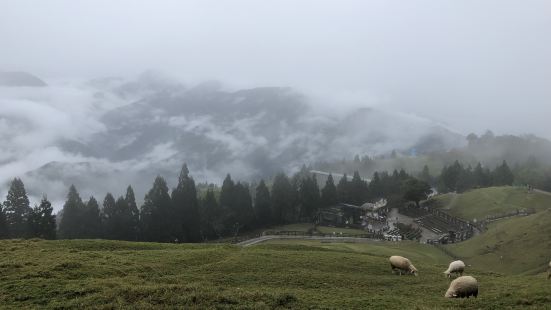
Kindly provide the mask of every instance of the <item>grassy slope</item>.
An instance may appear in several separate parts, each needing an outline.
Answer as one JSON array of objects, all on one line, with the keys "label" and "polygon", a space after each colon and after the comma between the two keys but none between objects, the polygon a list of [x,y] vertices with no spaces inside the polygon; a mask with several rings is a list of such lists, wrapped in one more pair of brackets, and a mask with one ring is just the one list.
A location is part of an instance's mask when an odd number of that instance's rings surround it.
[{"label": "grassy slope", "polygon": [[[535,192],[527,192],[526,189],[515,187],[489,187],[491,188],[474,189],[459,195],[456,201],[447,212],[459,217],[470,220],[475,218],[481,219],[488,215],[495,215],[524,208],[533,208],[537,210],[543,210],[551,208],[551,196]],[[441,207],[446,207],[452,199],[452,194],[444,194],[436,197],[435,199]]]},{"label": "grassy slope", "polygon": [[[333,244],[284,245],[270,244],[246,248],[224,245],[179,245],[106,241],[34,241],[8,240],[0,242],[0,303],[4,308],[45,307],[101,308],[120,307],[248,308],[253,309],[276,308],[345,308],[398,309],[487,308],[500,309],[525,305],[540,309],[551,303],[549,288],[551,284],[542,277],[500,276],[492,273],[470,270],[480,280],[481,294],[478,299],[448,300],[442,297],[449,283],[442,274],[447,257],[426,246],[406,242],[399,244]],[[420,271],[420,277],[391,275],[387,260],[389,253],[401,253],[412,258]]]},{"label": "grassy slope", "polygon": [[536,274],[545,271],[547,265],[551,258],[551,211],[542,211],[530,216],[510,218],[492,223],[487,232],[461,243],[447,246],[455,255],[465,259],[466,263],[471,264],[476,267],[503,273],[518,274]]}]

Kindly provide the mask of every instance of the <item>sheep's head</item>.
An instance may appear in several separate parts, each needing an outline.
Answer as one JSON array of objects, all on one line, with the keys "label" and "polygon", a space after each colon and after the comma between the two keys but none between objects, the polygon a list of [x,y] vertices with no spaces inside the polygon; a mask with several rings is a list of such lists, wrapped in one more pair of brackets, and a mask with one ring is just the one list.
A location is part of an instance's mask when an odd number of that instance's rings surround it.
[{"label": "sheep's head", "polygon": [[410,265],[410,273],[414,275],[414,276],[418,276],[418,270],[412,265]]},{"label": "sheep's head", "polygon": [[451,278],[451,276],[450,272],[446,271],[442,272],[446,275],[445,276],[449,278],[450,276]]},{"label": "sheep's head", "polygon": [[446,292],[444,297],[447,298],[452,298],[457,297],[457,294],[453,291],[455,290],[448,289]]}]

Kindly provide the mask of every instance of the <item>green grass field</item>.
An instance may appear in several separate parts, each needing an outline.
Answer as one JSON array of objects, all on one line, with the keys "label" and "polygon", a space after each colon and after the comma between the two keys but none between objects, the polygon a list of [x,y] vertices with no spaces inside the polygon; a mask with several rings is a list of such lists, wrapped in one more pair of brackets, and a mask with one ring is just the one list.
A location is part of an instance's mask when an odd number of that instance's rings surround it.
[{"label": "green grass field", "polygon": [[453,194],[445,194],[435,197],[438,206],[445,208],[450,207],[445,211],[451,214],[467,220],[482,219],[489,215],[496,215],[525,208],[532,208],[538,211],[547,209],[551,209],[551,196],[535,192],[528,192],[526,189],[518,187],[489,187],[491,188],[474,189],[458,195],[453,203]]},{"label": "green grass field", "polygon": [[[533,276],[514,276],[498,274],[473,268],[467,272],[476,276],[480,283],[480,295],[478,299],[450,300],[443,298],[449,282],[442,273],[450,259],[435,248],[410,242],[395,243],[377,242],[370,244],[353,244],[309,242],[274,243],[242,248],[236,246],[207,244],[195,245],[181,245],[91,240],[57,241],[23,240],[0,240],[0,305],[4,308],[20,309],[25,308],[176,308],[219,309],[308,309],[499,309],[527,307],[537,309],[551,308],[551,281],[545,280],[543,275]],[[401,254],[410,257],[420,272],[420,277],[392,275],[387,259],[390,254]]]},{"label": "green grass field", "polygon": [[447,246],[454,254],[464,259],[467,264],[501,273],[518,274],[527,274],[531,275],[544,272],[551,258],[551,211],[542,211],[526,217],[516,217],[493,222],[485,233],[463,242]]}]

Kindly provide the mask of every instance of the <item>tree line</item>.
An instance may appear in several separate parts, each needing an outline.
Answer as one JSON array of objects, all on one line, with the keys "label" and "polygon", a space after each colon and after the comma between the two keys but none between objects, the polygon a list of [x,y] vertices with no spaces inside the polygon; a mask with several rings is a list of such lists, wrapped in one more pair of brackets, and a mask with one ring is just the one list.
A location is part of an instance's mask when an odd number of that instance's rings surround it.
[{"label": "tree line", "polygon": [[125,195],[117,198],[108,192],[101,203],[91,196],[86,202],[80,196],[75,186],[71,185],[62,209],[56,216],[50,203],[45,196],[39,205],[31,208],[22,180],[16,178],[12,181],[6,200],[0,209],[0,238],[30,238],[35,237],[47,239],[61,238],[65,239],[98,238],[118,240],[168,242],[198,242],[232,236],[240,232],[276,225],[299,222],[311,222],[321,208],[331,207],[338,203],[346,203],[359,205],[385,197],[398,201],[409,200],[417,202],[425,198],[430,191],[429,185],[408,175],[405,171],[375,173],[369,185],[356,171],[351,178],[345,175],[336,183],[330,174],[321,190],[315,177],[306,166],[290,177],[283,173],[276,174],[269,186],[263,179],[255,187],[243,182],[235,182],[228,173],[220,188],[209,186],[205,192],[198,192],[195,181],[184,163],[180,173],[177,186],[170,191],[165,179],[159,175],[154,181],[152,188],[146,193],[142,206],[138,207],[132,187],[128,186]]},{"label": "tree line", "polygon": [[492,170],[479,163],[473,168],[469,165],[465,166],[457,161],[451,165],[443,167],[439,177],[435,178],[430,175],[428,167],[425,165],[419,177],[420,179],[433,185],[437,188],[439,192],[443,193],[455,191],[462,192],[475,188],[482,188],[486,187],[512,185],[515,181],[515,176],[505,160]]}]

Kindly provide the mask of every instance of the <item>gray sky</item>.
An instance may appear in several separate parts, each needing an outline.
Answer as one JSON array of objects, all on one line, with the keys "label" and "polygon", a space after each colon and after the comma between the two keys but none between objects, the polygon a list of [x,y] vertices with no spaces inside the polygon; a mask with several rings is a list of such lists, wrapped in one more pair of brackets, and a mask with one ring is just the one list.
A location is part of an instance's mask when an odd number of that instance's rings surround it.
[{"label": "gray sky", "polygon": [[532,133],[551,138],[551,1],[483,1],[479,0],[383,1],[296,1],[119,1],[50,1],[2,0],[0,4],[0,70],[28,71],[46,79],[59,78],[86,78],[110,75],[132,75],[147,69],[157,69],[190,81],[216,78],[237,87],[263,85],[292,86],[323,99],[325,106],[346,103],[374,105],[437,120],[462,133],[481,132],[488,128],[500,133]]}]

